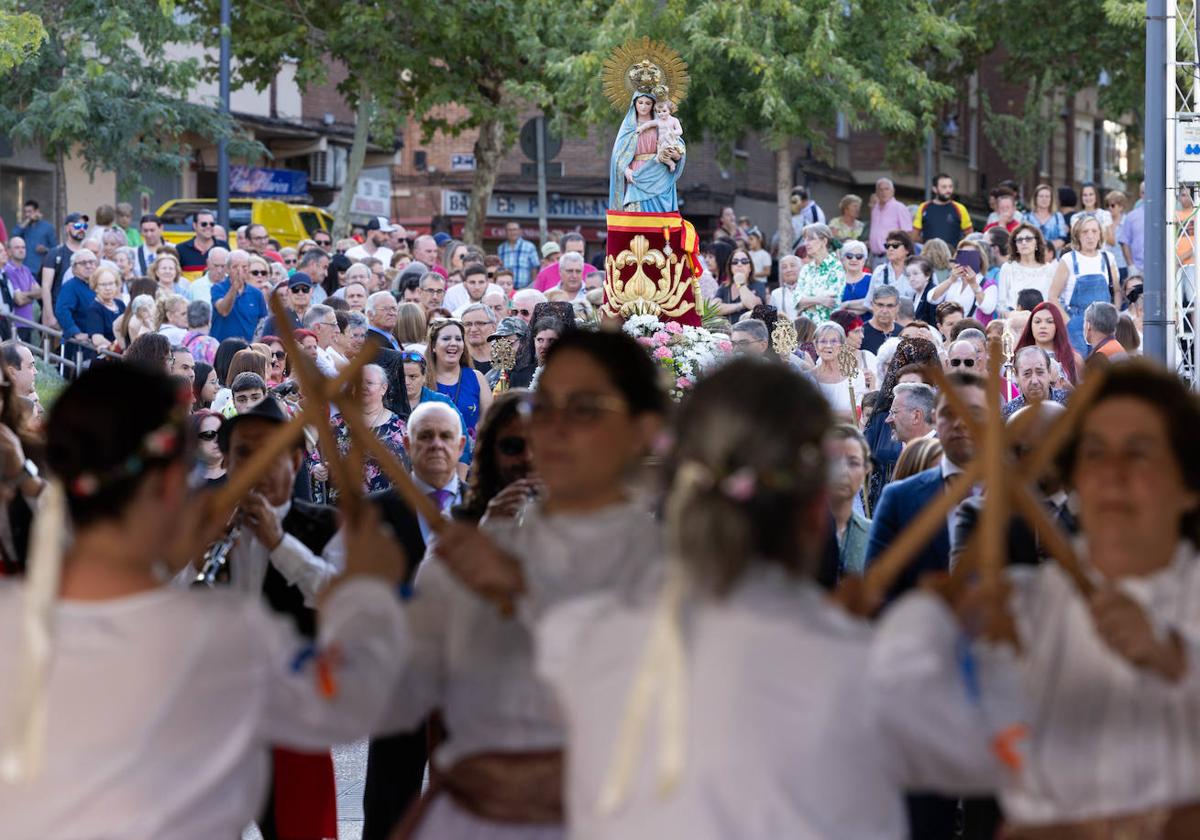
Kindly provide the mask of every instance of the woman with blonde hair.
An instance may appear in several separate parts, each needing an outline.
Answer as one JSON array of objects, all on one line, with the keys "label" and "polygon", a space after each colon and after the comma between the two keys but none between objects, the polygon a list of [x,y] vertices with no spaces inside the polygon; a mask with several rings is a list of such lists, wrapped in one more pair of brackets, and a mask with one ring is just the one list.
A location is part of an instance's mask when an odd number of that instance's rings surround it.
[{"label": "woman with blonde hair", "polygon": [[172,345],[180,345],[187,331],[187,314],[188,300],[181,294],[158,295],[156,311],[155,324],[156,331],[164,335],[170,340]]},{"label": "woman with blonde hair", "polygon": [[1115,262],[1101,246],[1103,234],[1099,220],[1089,215],[1081,218],[1078,224],[1073,225],[1070,233],[1072,249],[1059,263],[1047,297],[1047,301],[1065,300],[1068,319],[1067,328],[1070,342],[1075,351],[1086,357],[1088,347],[1084,337],[1084,314],[1090,303],[1103,302],[1119,305],[1121,297],[1119,278]]},{"label": "woman with blonde hair", "polygon": [[148,277],[157,283],[156,298],[160,298],[173,294],[181,293],[185,287],[179,260],[173,253],[159,251],[148,269]]},{"label": "woman with blonde hair", "polygon": [[249,284],[259,289],[265,297],[269,298],[272,286],[272,272],[269,260],[259,255],[253,253],[249,255],[248,264]]},{"label": "woman with blonde hair", "polygon": [[932,468],[940,463],[943,452],[942,442],[935,438],[918,438],[905,444],[896,463],[892,476],[892,481],[898,481]]},{"label": "woman with blonde hair", "polygon": [[923,244],[920,256],[928,261],[934,269],[933,281],[934,285],[940,284],[948,278],[952,268],[951,262],[952,254],[950,247],[944,240],[933,238]]},{"label": "woman with blonde hair", "polygon": [[461,271],[464,266],[464,258],[467,254],[468,250],[467,245],[460,240],[450,239],[443,247],[441,251],[440,258],[442,267],[448,272]]},{"label": "woman with blonde hair", "polygon": [[397,340],[404,349],[411,349],[415,346],[425,347],[424,343],[428,333],[428,328],[424,309],[420,304],[410,302],[400,304],[394,333]]},{"label": "woman with blonde hair", "polygon": [[853,194],[847,194],[841,198],[838,205],[840,216],[829,221],[828,226],[837,240],[841,241],[861,239],[865,225],[859,217],[863,201],[860,196]]},{"label": "woman with blonde hair", "polygon": [[1066,221],[1062,213],[1055,208],[1055,191],[1049,184],[1039,184],[1035,189],[1033,197],[1033,207],[1025,216],[1025,223],[1037,226],[1054,254],[1064,247],[1068,238],[1068,230]]}]

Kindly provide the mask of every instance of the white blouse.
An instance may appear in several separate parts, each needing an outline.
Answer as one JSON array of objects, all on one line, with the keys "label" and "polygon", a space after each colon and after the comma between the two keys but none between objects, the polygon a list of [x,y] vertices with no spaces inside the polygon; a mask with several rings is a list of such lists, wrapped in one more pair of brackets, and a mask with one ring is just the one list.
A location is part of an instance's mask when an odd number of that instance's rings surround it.
[{"label": "white blouse", "polygon": [[[962,793],[987,791],[997,785],[999,770],[988,749],[989,727],[981,707],[968,702],[955,652],[960,636],[955,620],[938,599],[923,593],[912,594],[891,609],[877,629],[844,613],[811,583],[799,583],[776,570],[757,570],[727,600],[694,602],[684,610],[683,631],[686,654],[686,754],[679,784],[666,796],[658,792],[659,709],[651,710],[627,800],[611,814],[597,805],[656,608],[653,594],[610,592],[565,603],[549,612],[538,630],[539,670],[559,691],[569,732],[567,796],[570,836],[578,840],[687,838],[691,840],[777,840],[781,838],[901,838],[907,836],[904,789]],[[992,678],[1015,680],[1012,667],[999,656],[979,671],[984,693],[993,693]]]},{"label": "white blouse", "polygon": [[[989,315],[996,311],[998,296],[996,283],[983,289],[983,297],[977,306],[975,293],[973,287],[960,280],[952,283],[941,297],[935,297],[930,287],[928,300],[935,307],[946,301],[957,302],[969,318],[977,311]],[[985,281],[982,275],[976,275],[977,282],[982,286]]]},{"label": "white blouse", "polygon": [[1110,650],[1097,635],[1088,607],[1072,582],[1055,563],[1013,571],[1013,609],[1023,644],[1021,667],[1031,709],[1032,737],[1027,746],[1025,770],[1002,789],[1003,810],[1016,826],[1055,823],[1125,814],[1200,800],[1200,577],[1196,549],[1182,543],[1171,566],[1146,577],[1121,579],[1116,586],[1144,606],[1153,623],[1176,630],[1188,645],[1188,672],[1178,684],[1171,684],[1150,673],[1140,671]]},{"label": "white blouse", "polygon": [[[55,609],[54,650],[47,691],[47,729],[44,770],[35,780],[19,784],[0,783],[1,834],[13,838],[121,838],[125,840],[224,840],[237,837],[260,810],[269,778],[269,746],[273,744],[300,750],[322,750],[372,733],[408,647],[399,599],[383,583],[361,578],[342,583],[329,597],[320,616],[320,647],[338,647],[335,697],[326,699],[318,690],[314,659],[302,657],[305,646],[289,619],[271,616],[259,600],[233,592],[163,588],[104,602],[59,601]],[[22,586],[0,583],[0,637],[10,641],[0,651],[0,727],[9,722],[19,656]]]},{"label": "white blouse", "polygon": [[[428,556],[418,570],[414,595],[407,607],[415,655],[396,684],[389,721],[391,731],[409,731],[435,709],[440,709],[449,737],[432,756],[433,764],[446,770],[465,757],[482,752],[559,749],[564,746],[564,732],[557,702],[551,690],[534,672],[533,638],[527,625],[548,606],[582,593],[627,585],[656,570],[661,553],[660,530],[643,503],[625,502],[588,515],[544,515],[534,502],[520,521],[510,519],[486,521],[483,527],[502,548],[521,561],[527,589],[517,617],[503,618],[494,606],[463,586],[436,557]],[[472,837],[546,836],[537,832],[514,835],[503,825],[490,826],[470,817],[443,796],[421,827],[420,838],[463,837],[460,826],[472,825]]]},{"label": "white blouse", "polygon": [[1009,311],[1016,308],[1018,294],[1025,289],[1035,289],[1041,293],[1044,300],[1049,300],[1049,290],[1059,263],[1052,259],[1049,263],[1033,267],[1025,266],[1015,261],[1010,261],[1001,266],[998,282],[999,290],[999,304],[1002,311]]}]

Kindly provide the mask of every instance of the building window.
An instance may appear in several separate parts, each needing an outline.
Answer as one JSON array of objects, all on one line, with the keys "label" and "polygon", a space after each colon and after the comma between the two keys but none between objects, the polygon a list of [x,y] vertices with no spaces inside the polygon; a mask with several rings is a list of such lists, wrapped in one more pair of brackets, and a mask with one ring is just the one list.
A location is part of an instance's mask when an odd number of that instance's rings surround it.
[{"label": "building window", "polygon": [[1102,168],[1104,172],[1115,173],[1123,177],[1128,174],[1128,138],[1124,126],[1119,123],[1105,120],[1103,126]]},{"label": "building window", "polygon": [[1076,181],[1086,181],[1093,180],[1095,171],[1095,158],[1094,133],[1092,127],[1075,125],[1075,169],[1074,176]]}]

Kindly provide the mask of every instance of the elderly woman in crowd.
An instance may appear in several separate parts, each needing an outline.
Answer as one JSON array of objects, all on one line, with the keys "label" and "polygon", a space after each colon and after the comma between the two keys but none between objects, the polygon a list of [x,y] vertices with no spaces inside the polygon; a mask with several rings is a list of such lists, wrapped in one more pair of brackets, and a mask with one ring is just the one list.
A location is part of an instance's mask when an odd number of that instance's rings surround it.
[{"label": "elderly woman in crowd", "polygon": [[171,252],[160,252],[148,269],[148,277],[157,283],[156,297],[182,293],[186,287],[178,258]]},{"label": "elderly woman in crowd", "polygon": [[859,410],[862,398],[867,391],[862,368],[857,369],[854,379],[848,379],[841,368],[841,355],[846,346],[846,335],[841,325],[832,320],[817,326],[815,343],[818,361],[816,367],[808,374],[816,384],[835,415],[845,421],[857,425],[859,421]]},{"label": "elderly woman in crowd", "polygon": [[840,253],[841,262],[845,275],[845,285],[840,297],[841,306],[861,315],[869,310],[867,298],[871,283],[871,276],[866,270],[868,251],[866,244],[855,239],[843,243]]},{"label": "elderly woman in crowd", "polygon": [[157,331],[166,336],[173,345],[181,344],[187,332],[188,326],[188,302],[187,298],[179,294],[160,295],[157,302],[155,323]]},{"label": "elderly woman in crowd", "polygon": [[120,281],[117,271],[107,267],[102,267],[95,270],[90,279],[91,284],[96,296],[86,311],[82,328],[96,348],[119,352],[122,347],[118,342],[114,326],[125,311],[125,304],[119,299]]},{"label": "elderly woman in crowd", "polygon": [[846,275],[836,255],[832,253],[833,235],[829,227],[823,224],[809,224],[804,228],[803,241],[809,260],[801,270],[797,285],[800,298],[797,307],[819,322],[825,321],[837,306],[846,285]]},{"label": "elderly woman in crowd", "polygon": [[844,243],[849,240],[861,240],[865,226],[859,217],[863,203],[860,196],[848,193],[839,200],[839,216],[829,221],[829,227],[834,237]]},{"label": "elderly woman in crowd", "polygon": [[[385,402],[389,386],[386,373],[380,365],[370,364],[363,367],[362,386],[357,396],[364,421],[384,445],[407,465],[408,454],[404,444],[404,438],[407,431],[406,425],[402,419],[386,407]],[[392,487],[392,482],[374,457],[366,456],[362,479],[362,491],[368,493],[386,490]],[[339,450],[343,457],[349,453],[351,442],[350,429],[340,414],[333,416],[331,423]],[[323,481],[329,480],[328,468],[323,464],[310,464],[310,471],[314,478]],[[330,496],[335,499],[339,492],[335,487]]]},{"label": "elderly woman in crowd", "polygon": [[157,306],[153,297],[149,295],[137,295],[130,304],[123,315],[113,327],[120,344],[127,348],[142,335],[154,332],[156,328],[155,322]]}]

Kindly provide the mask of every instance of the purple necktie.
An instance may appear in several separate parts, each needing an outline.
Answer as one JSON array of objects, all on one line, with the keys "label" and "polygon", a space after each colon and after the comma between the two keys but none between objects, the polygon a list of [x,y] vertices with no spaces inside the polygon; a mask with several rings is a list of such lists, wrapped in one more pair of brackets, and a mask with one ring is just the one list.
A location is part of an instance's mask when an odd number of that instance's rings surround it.
[{"label": "purple necktie", "polygon": [[447,505],[453,498],[453,493],[444,489],[439,489],[428,492],[428,495],[433,501],[438,508],[440,512],[445,513]]}]

